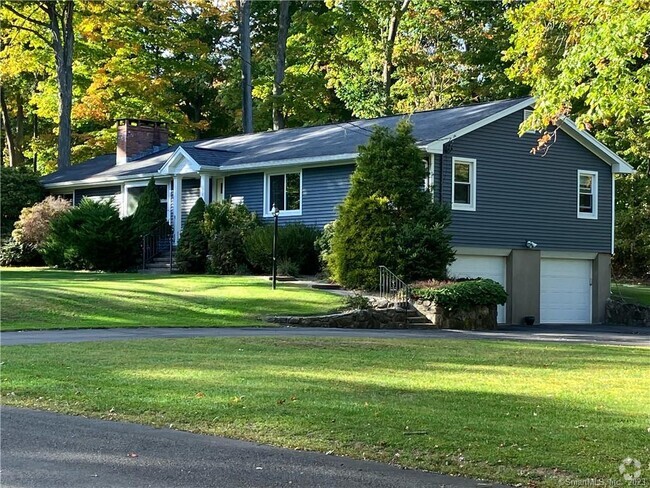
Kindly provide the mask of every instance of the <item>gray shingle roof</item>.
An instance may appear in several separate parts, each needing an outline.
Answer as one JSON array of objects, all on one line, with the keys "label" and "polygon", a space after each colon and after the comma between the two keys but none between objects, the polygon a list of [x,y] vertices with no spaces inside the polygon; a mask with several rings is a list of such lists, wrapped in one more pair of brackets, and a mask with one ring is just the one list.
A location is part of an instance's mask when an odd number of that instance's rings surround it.
[{"label": "gray shingle roof", "polygon": [[227,137],[204,141],[185,142],[131,162],[116,166],[114,154],[99,156],[85,162],[45,176],[42,181],[45,185],[66,182],[79,182],[90,179],[110,181],[156,173],[180,145],[199,165],[225,169],[236,165],[262,163],[300,158],[314,158],[356,153],[358,147],[366,142],[374,125],[394,128],[401,119],[409,119],[413,125],[413,134],[418,143],[423,145],[437,140],[520,103],[524,100],[520,98],[477,104],[454,108],[419,112],[408,115],[399,115],[319,126],[272,131]]}]

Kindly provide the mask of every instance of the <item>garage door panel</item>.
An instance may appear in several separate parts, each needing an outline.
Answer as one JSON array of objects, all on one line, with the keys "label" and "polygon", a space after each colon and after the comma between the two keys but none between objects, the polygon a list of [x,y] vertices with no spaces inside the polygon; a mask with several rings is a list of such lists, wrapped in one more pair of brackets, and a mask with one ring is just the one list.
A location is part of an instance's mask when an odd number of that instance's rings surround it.
[{"label": "garage door panel", "polygon": [[540,305],[541,312],[540,323],[587,323],[591,321],[591,260],[559,259],[543,258],[541,262]]},{"label": "garage door panel", "polygon": [[[505,288],[506,284],[506,260],[504,257],[492,256],[477,256],[457,255],[456,260],[450,266],[448,272],[451,277],[485,278],[494,280],[499,283]],[[497,323],[505,323],[506,318],[504,305],[497,306]]]}]

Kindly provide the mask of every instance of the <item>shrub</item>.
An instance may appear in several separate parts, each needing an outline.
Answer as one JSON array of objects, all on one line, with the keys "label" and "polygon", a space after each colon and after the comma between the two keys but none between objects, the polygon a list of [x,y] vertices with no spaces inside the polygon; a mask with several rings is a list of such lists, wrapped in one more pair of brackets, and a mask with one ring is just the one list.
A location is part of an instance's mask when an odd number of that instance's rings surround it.
[{"label": "shrub", "polygon": [[147,186],[139,198],[137,207],[133,215],[133,230],[136,235],[141,236],[148,234],[162,224],[166,222],[167,217],[165,211],[161,205],[154,178],[152,177],[149,181]]},{"label": "shrub", "polygon": [[472,280],[442,283],[432,283],[423,288],[415,287],[412,290],[412,295],[416,298],[434,301],[439,306],[451,311],[462,310],[466,310],[475,306],[486,306],[504,304],[507,299],[507,294],[501,285],[495,281],[488,279],[476,279]]},{"label": "shrub", "polygon": [[433,202],[431,193],[423,188],[422,183],[426,175],[421,152],[412,136],[410,124],[399,123],[395,132],[381,127],[375,128],[366,146],[360,147],[355,171],[352,176],[350,191],[340,207],[334,234],[331,240],[331,252],[327,257],[328,268],[334,279],[348,288],[376,289],[379,281],[378,266],[383,265],[398,273],[407,281],[425,278],[441,278],[445,276],[447,266],[453,259],[453,251],[446,230],[451,220],[450,208]]},{"label": "shrub", "polygon": [[[300,274],[315,274],[318,270],[318,255],[314,244],[320,235],[320,230],[297,223],[279,227],[276,254],[278,260],[289,260],[297,265]],[[244,247],[247,259],[254,271],[264,273],[270,273],[272,268],[272,250],[274,229],[272,225],[265,225],[254,229],[244,237]]]},{"label": "shrub", "polygon": [[2,167],[0,174],[0,189],[1,229],[2,235],[8,234],[12,231],[14,222],[18,219],[22,209],[31,206],[40,201],[45,197],[45,191],[39,180],[39,175],[26,167],[20,167],[12,168]]},{"label": "shrub", "polygon": [[366,310],[372,307],[371,306],[369,298],[357,292],[345,297],[345,305],[347,309],[356,310]]},{"label": "shrub", "polygon": [[236,228],[240,229],[244,232],[255,227],[259,226],[259,220],[256,214],[249,211],[245,205],[238,205],[227,202],[213,203],[206,207],[203,228],[204,232],[210,239],[220,232],[232,228]]},{"label": "shrub", "polygon": [[288,259],[280,259],[277,263],[277,274],[283,276],[296,276],[301,273],[298,265],[292,261]]},{"label": "shrub", "polygon": [[110,271],[123,271],[135,266],[138,255],[138,238],[132,231],[131,218],[121,220],[117,209],[109,202],[97,202],[84,198],[79,205],[59,215],[51,221],[50,234],[40,250],[47,265],[70,269],[80,269]]},{"label": "shrub", "polygon": [[318,255],[320,269],[327,274],[328,266],[332,250],[332,240],[335,233],[335,228],[336,220],[325,225],[321,234],[315,241],[315,248]]},{"label": "shrub", "polygon": [[216,236],[210,239],[208,244],[209,258],[207,267],[208,273],[219,274],[237,274],[246,261],[245,254],[243,248],[243,240],[242,231],[237,228],[231,228],[218,232]]},{"label": "shrub", "polygon": [[37,249],[43,245],[49,235],[51,222],[54,218],[63,213],[69,211],[71,204],[68,200],[60,197],[48,196],[43,201],[32,206],[24,208],[21,212],[19,220],[15,224],[12,236],[16,242],[30,245]]},{"label": "shrub", "polygon": [[232,274],[241,273],[243,269],[247,269],[244,247],[244,235],[251,230],[259,225],[258,217],[243,205],[234,205],[227,202],[222,203],[214,203],[206,207],[203,230],[208,239],[209,258],[208,263],[208,272],[218,274]]},{"label": "shrub", "polygon": [[11,237],[2,240],[2,244],[0,246],[0,266],[37,266],[43,264],[43,259],[33,245],[21,243]]},{"label": "shrub", "polygon": [[203,231],[205,208],[205,204],[203,199],[199,198],[191,209],[181,234],[176,252],[176,260],[178,268],[181,273],[205,273],[207,260],[208,246],[208,240]]}]

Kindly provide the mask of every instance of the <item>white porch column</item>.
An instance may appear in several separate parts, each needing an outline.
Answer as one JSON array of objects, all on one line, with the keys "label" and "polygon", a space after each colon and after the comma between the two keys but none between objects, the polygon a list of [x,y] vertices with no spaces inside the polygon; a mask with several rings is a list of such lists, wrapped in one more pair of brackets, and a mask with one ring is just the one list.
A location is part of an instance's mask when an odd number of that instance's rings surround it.
[{"label": "white porch column", "polygon": [[182,193],[182,176],[174,176],[173,181],[173,222],[174,241],[177,242],[180,237],[181,227],[181,215]]},{"label": "white porch column", "polygon": [[200,196],[204,201],[206,205],[210,203],[209,197],[210,195],[210,175],[206,174],[200,174]]}]

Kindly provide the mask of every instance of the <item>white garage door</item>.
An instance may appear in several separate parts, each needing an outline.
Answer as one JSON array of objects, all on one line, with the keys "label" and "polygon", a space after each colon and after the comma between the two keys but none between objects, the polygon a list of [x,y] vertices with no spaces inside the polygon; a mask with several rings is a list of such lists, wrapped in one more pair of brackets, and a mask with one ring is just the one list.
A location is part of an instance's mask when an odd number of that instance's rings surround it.
[{"label": "white garage door", "polygon": [[[449,272],[450,277],[459,278],[465,277],[474,278],[486,278],[491,279],[499,283],[505,288],[506,284],[506,258],[495,256],[479,256],[457,255],[456,260],[450,265]],[[497,323],[505,323],[506,320],[504,304],[497,307]]]},{"label": "white garage door", "polygon": [[540,323],[591,323],[591,260],[578,260],[541,258],[541,278]]}]

